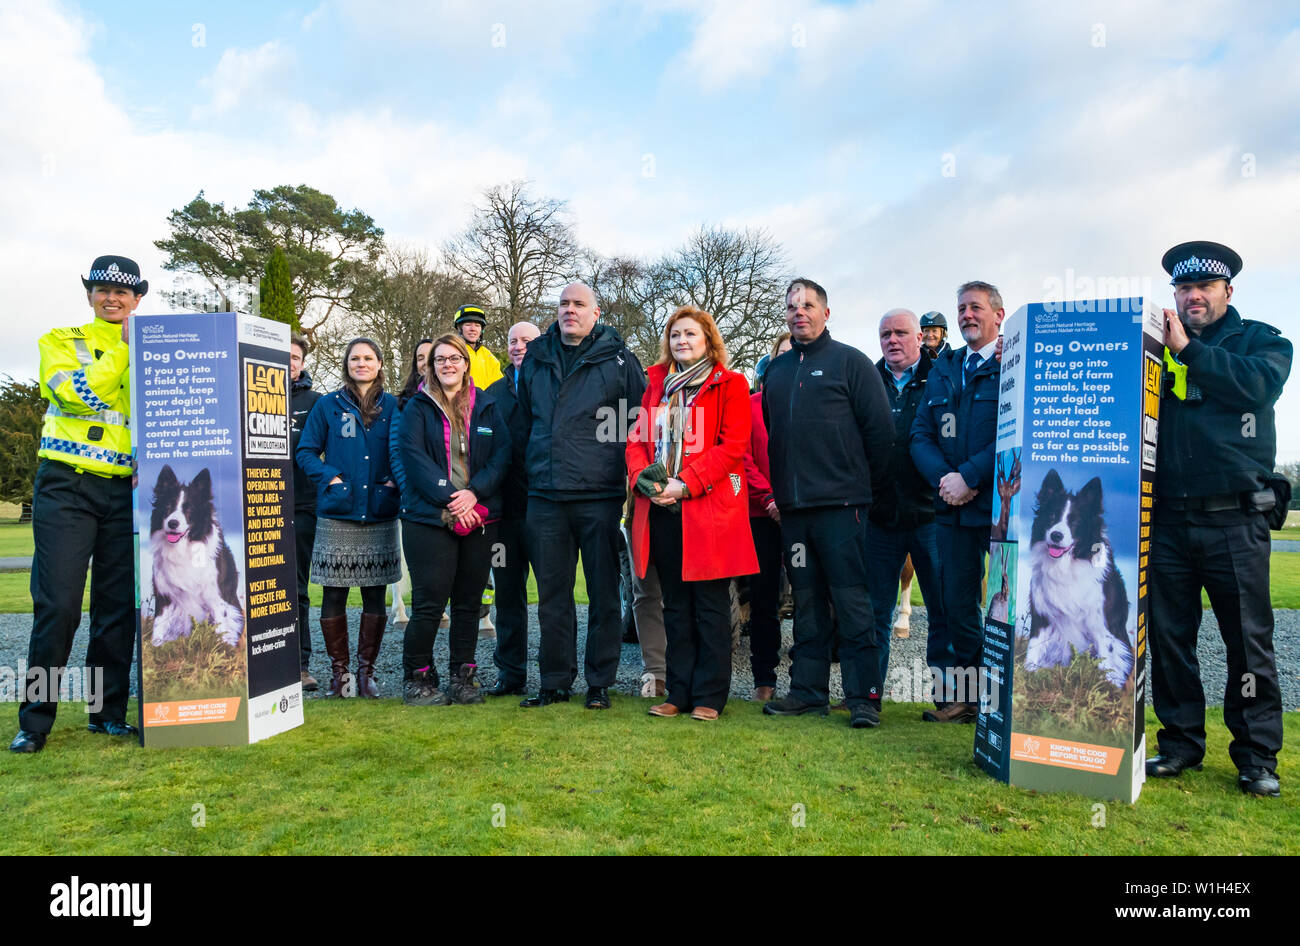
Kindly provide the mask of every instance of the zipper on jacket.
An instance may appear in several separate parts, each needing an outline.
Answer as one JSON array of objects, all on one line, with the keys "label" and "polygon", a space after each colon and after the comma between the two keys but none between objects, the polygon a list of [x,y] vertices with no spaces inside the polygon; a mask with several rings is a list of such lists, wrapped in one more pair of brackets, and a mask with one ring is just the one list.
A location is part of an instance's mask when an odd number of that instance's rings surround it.
[{"label": "zipper on jacket", "polygon": [[[790,400],[789,419],[790,430],[793,431],[795,422],[795,413],[794,406],[795,398],[801,387],[800,375],[806,352],[800,351],[796,370],[795,387]],[[791,461],[791,457],[793,442],[793,436],[787,436],[787,464],[791,472],[791,481],[793,497],[792,502],[794,506],[798,506],[797,474],[795,470],[795,466]]]}]

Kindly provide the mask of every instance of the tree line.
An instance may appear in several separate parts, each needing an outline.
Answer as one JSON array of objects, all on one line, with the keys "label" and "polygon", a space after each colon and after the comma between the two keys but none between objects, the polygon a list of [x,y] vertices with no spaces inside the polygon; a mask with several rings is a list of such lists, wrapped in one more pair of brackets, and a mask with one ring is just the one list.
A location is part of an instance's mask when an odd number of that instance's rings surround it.
[{"label": "tree line", "polygon": [[561,288],[576,279],[588,283],[597,294],[604,320],[615,327],[645,364],[658,358],[661,329],[676,306],[691,303],[714,313],[737,368],[752,367],[783,328],[782,289],[790,275],[782,246],[765,230],[702,226],[679,247],[655,259],[605,255],[579,243],[566,201],[535,195],[529,182],[515,181],[483,190],[466,227],[434,252],[389,241],[370,215],[341,207],[333,197],[304,185],[258,190],[244,208],[209,202],[203,192],[168,216],[169,236],[154,243],[165,254],[164,268],[177,274],[175,287],[164,294],[177,308],[252,311],[294,325],[313,347],[315,372],[328,384],[340,380],[340,357],[348,339],[366,334],[384,347],[389,376],[402,375],[417,341],[451,329],[451,314],[463,303],[479,304],[488,312],[484,343],[503,356],[508,326],[521,320],[549,326]]}]

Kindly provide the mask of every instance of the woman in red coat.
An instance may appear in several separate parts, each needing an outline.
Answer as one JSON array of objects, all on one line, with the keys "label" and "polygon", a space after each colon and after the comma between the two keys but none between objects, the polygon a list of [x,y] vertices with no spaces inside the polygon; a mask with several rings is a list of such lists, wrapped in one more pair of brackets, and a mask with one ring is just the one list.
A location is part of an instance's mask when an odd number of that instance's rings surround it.
[{"label": "woman in red coat", "polygon": [[634,567],[642,578],[653,556],[661,583],[667,636],[667,698],[648,711],[655,716],[674,716],[690,709],[695,719],[715,720],[724,706],[730,689],[731,653],[729,580],[759,570],[749,527],[744,458],[750,440],[751,426],[748,384],[744,376],[726,369],[727,352],[711,314],[689,305],[676,310],[666,324],[661,359],[650,368],[640,418],[627,438],[627,466],[635,497],[632,537]]}]

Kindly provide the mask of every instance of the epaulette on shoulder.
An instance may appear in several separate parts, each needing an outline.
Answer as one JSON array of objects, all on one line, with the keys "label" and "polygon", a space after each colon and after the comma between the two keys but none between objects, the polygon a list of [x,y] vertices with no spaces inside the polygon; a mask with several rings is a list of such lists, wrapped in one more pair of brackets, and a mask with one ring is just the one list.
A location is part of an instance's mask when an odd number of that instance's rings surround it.
[{"label": "epaulette on shoulder", "polygon": [[1243,326],[1257,326],[1275,335],[1281,335],[1281,330],[1273,325],[1258,320],[1248,319],[1242,319]]},{"label": "epaulette on shoulder", "polygon": [[83,327],[65,327],[52,329],[48,334],[58,337],[65,338],[86,338]]}]

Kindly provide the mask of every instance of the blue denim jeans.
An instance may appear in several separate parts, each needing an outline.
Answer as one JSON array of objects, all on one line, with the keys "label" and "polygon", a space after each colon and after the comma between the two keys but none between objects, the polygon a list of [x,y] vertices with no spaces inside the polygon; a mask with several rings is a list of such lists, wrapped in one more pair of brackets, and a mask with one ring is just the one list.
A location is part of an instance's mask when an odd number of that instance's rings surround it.
[{"label": "blue denim jeans", "polygon": [[899,587],[899,576],[906,557],[910,555],[927,609],[928,638],[927,647],[927,663],[942,681],[953,664],[953,648],[942,600],[937,542],[937,527],[933,522],[908,531],[885,530],[868,521],[866,527],[868,579],[874,614],[876,638],[880,645],[881,675],[888,690],[888,671],[892,618]]}]

